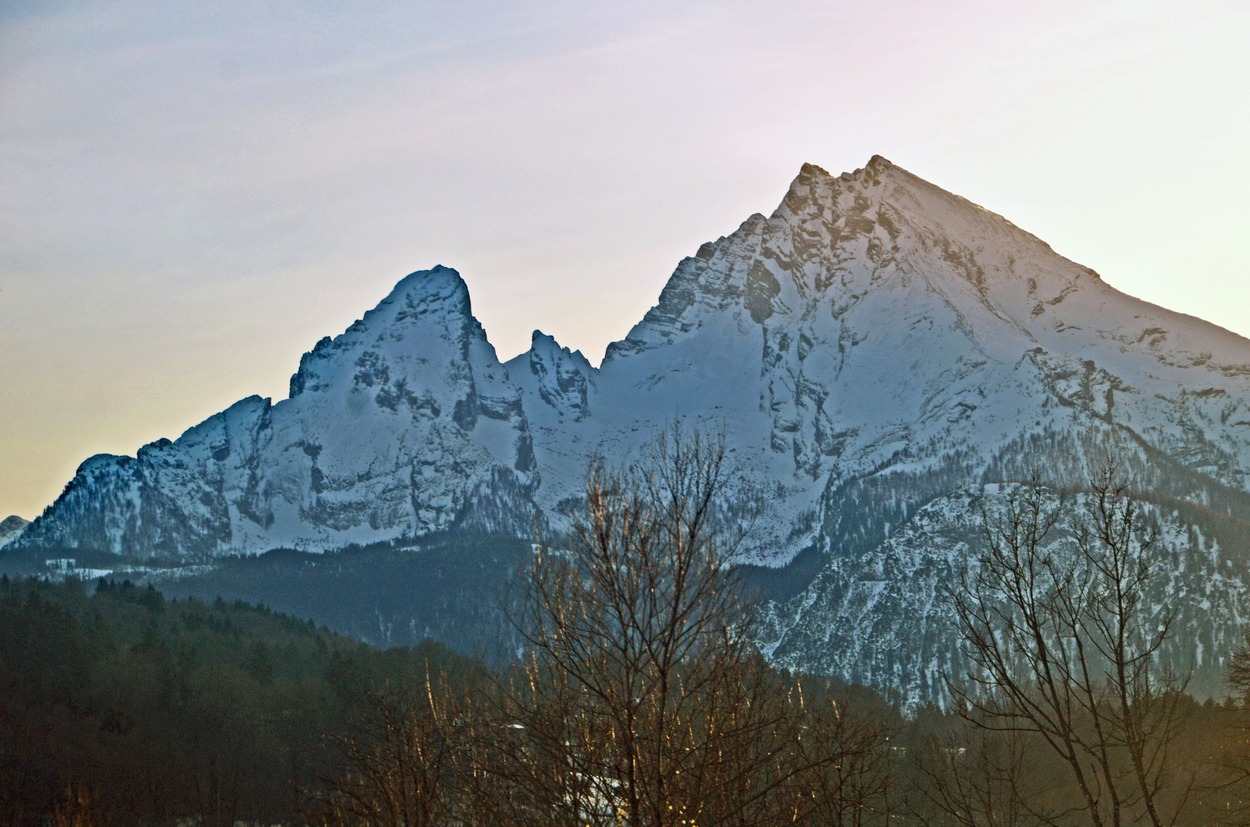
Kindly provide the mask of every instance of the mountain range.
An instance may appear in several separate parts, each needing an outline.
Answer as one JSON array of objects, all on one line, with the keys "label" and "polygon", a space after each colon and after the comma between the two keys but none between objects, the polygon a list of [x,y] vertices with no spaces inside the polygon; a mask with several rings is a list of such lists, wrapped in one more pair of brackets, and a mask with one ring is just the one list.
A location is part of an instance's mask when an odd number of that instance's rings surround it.
[{"label": "mountain range", "polygon": [[144,445],[134,457],[96,456],[84,462],[59,498],[0,552],[111,556],[152,565],[202,564],[279,547],[323,554],[354,544],[420,545],[423,538],[472,535],[522,537],[558,532],[578,507],[586,469],[594,459],[622,465],[667,424],[724,433],[734,476],[728,495],[752,513],[752,530],[738,560],[766,588],[762,648],[775,663],[887,687],[912,704],[934,698],[960,661],[943,589],[978,546],[980,514],[1022,481],[1038,480],[1057,492],[1079,492],[1098,463],[1113,456],[1159,531],[1160,584],[1152,599],[1179,614],[1169,658],[1195,672],[1195,690],[1219,695],[1224,655],[1241,636],[1250,605],[1250,341],[1211,324],[1129,297],[1012,223],[877,156],[860,170],[838,176],[806,164],[771,215],[756,214],[679,264],[655,304],[597,366],[538,330],[528,351],[503,363],[474,317],[465,283],[455,270],[440,266],[411,274],[343,334],[319,341],[301,360],[284,401],[248,397],[171,440]]}]

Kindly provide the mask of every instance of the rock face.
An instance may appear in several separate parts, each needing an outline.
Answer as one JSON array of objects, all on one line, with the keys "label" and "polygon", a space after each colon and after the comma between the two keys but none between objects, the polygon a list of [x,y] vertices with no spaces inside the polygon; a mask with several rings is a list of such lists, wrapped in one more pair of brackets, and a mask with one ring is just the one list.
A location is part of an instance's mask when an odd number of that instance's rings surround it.
[{"label": "rock face", "polygon": [[1215,326],[1126,296],[1009,222],[876,156],[863,169],[837,177],[806,164],[773,214],[756,216],[679,264],[656,304],[596,368],[539,331],[529,351],[502,365],[471,312],[465,283],[447,267],[412,274],[343,335],[322,341],[302,359],[287,400],[245,399],[178,438],[143,447],[135,457],[100,456],[86,461],[59,500],[21,534],[18,545],[96,548],[137,557],[205,558],[280,546],[326,551],[354,542],[410,539],[452,529],[531,535],[535,524],[558,528],[577,497],[591,457],[623,463],[666,422],[725,431],[741,487],[764,511],[743,561],[782,568],[802,551],[820,560],[819,574],[791,584],[771,607],[767,649],[776,661],[894,687],[911,699],[928,697],[955,654],[949,634],[933,630],[943,604],[939,586],[969,553],[988,484],[1034,477],[1078,488],[1095,459],[1112,451],[1155,505],[1154,515],[1176,541],[1179,575],[1161,598],[1206,601],[1202,667],[1212,670],[1246,613],[1247,555],[1236,542],[1250,501],[1250,342]]}]

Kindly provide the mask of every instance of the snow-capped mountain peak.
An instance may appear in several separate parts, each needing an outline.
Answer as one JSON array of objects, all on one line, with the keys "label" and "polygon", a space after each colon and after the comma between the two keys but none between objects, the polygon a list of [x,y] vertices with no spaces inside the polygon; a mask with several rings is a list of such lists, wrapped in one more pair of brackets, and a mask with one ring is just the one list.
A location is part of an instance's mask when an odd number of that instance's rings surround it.
[{"label": "snow-capped mountain peak", "polygon": [[96,457],[84,464],[61,498],[15,540],[13,546],[90,547],[138,556],[202,557],[289,545],[318,551],[374,540],[408,541],[441,531],[492,531],[530,537],[535,525],[558,530],[581,496],[583,475],[592,458],[625,465],[657,430],[673,422],[725,433],[737,476],[732,495],[755,500],[762,509],[746,559],[781,568],[803,550],[826,562],[822,575],[796,587],[798,605],[777,612],[770,652],[788,664],[840,670],[819,658],[817,620],[875,612],[871,605],[847,608],[847,594],[879,594],[859,582],[891,567],[882,555],[913,553],[918,519],[957,524],[984,482],[1025,479],[1040,466],[1065,486],[1084,477],[1090,455],[1114,452],[1160,497],[1236,517],[1234,509],[1250,503],[1250,342],[1212,325],[1128,297],[1003,218],[876,155],[862,169],[836,176],[806,163],[770,215],[757,214],[679,263],[655,304],[595,369],[580,353],[535,330],[530,350],[502,365],[475,317],[460,274],[441,266],[409,275],[382,301],[338,337],[322,339],[300,362],[287,401],[248,398],[171,441],[146,446],[133,457]]},{"label": "snow-capped mountain peak", "polygon": [[589,399],[596,382],[597,371],[581,353],[562,346],[552,337],[536,329],[532,334],[531,349],[509,361],[505,367],[512,382],[523,390],[531,393],[551,410],[557,419],[583,420],[589,413]]},{"label": "snow-capped mountain peak", "polygon": [[[497,489],[547,515],[573,495],[590,456],[626,455],[655,428],[676,418],[731,431],[739,456],[760,482],[779,487],[769,560],[780,563],[817,537],[824,490],[901,463],[933,469],[955,454],[974,456],[978,468],[1029,434],[1076,428],[1083,418],[1217,469],[1220,481],[1242,487],[1250,471],[1247,342],[1226,332],[1124,296],[1006,220],[875,155],[864,168],[837,176],[805,163],[771,215],[756,214],[680,263],[654,306],[623,340],[610,345],[601,369],[537,330],[529,351],[502,365],[472,311],[467,287],[456,271],[442,266],[409,274],[377,305],[339,336],[322,340],[301,360],[287,401],[248,400],[187,433],[181,441],[150,446],[134,457],[95,460],[26,536],[152,550],[190,544],[209,553],[257,549],[282,542],[324,548],[364,538],[412,536],[474,521],[467,500]],[[78,500],[108,525],[85,535],[66,522]]]}]

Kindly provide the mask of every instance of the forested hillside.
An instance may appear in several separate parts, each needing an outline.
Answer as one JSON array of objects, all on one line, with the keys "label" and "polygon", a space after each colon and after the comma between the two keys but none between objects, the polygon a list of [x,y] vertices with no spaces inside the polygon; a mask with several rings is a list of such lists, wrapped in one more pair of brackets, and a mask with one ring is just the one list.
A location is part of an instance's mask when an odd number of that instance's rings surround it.
[{"label": "forested hillside", "polygon": [[274,823],[290,819],[342,761],[336,742],[360,720],[372,691],[416,683],[416,676],[466,668],[465,663],[435,644],[384,652],[255,605],[167,599],[155,589],[102,581],[88,591],[76,580],[60,584],[0,579],[0,824],[53,824],[160,824],[176,818],[199,818],[206,824],[232,824],[238,820]]}]

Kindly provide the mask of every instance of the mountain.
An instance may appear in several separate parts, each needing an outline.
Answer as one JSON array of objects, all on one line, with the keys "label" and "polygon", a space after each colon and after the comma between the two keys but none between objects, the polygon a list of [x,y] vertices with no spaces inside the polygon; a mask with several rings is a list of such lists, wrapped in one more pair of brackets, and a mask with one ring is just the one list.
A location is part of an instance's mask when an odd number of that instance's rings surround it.
[{"label": "mountain", "polygon": [[0,547],[2,547],[17,537],[30,522],[16,515],[11,515],[0,522]]},{"label": "mountain", "polygon": [[302,358],[285,401],[249,397],[187,431],[175,443],[164,439],[141,448],[135,457],[95,456],[84,463],[57,502],[32,524],[23,543],[101,550],[143,558],[198,559],[283,546],[324,550],[354,543],[414,537],[452,528],[513,533],[533,532],[532,492],[537,483],[532,446],[520,397],[471,311],[466,287],[454,270],[438,267],[403,279],[388,297],[339,337],[323,339]]},{"label": "mountain", "polygon": [[1035,478],[1061,488],[1079,488],[1101,456],[1114,455],[1171,539],[1179,572],[1158,600],[1182,600],[1210,686],[1247,613],[1246,515],[1250,509],[1250,342],[1216,326],[1126,296],[1011,223],[876,156],[861,170],[837,176],[806,164],[773,214],[757,215],[680,263],[654,306],[597,367],[537,330],[530,350],[502,364],[471,311],[467,290],[457,272],[443,267],[411,274],[358,323],[304,355],[285,401],[247,398],[182,435],[141,448],[135,457],[94,456],[11,548],[87,549],[140,559],[199,561],[282,546],[313,552],[384,540],[402,544],[437,533],[491,532],[520,537],[559,529],[580,497],[583,474],[592,457],[622,463],[668,422],[725,432],[737,474],[730,495],[760,510],[743,562],[772,577],[765,648],[776,662],[893,687],[912,700],[934,696],[937,674],[957,661],[940,589],[976,545],[976,516],[1008,483]]}]

